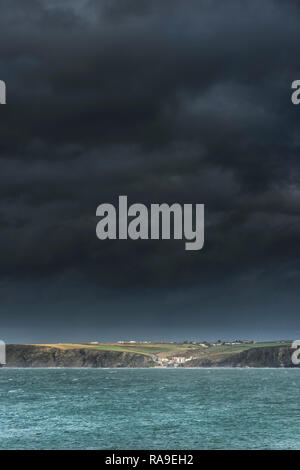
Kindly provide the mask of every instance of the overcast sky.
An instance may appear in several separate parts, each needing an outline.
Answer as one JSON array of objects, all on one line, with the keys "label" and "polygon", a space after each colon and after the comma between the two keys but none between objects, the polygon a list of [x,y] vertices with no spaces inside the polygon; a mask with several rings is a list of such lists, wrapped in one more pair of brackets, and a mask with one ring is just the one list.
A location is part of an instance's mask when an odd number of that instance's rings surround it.
[{"label": "overcast sky", "polygon": [[[300,108],[291,103],[291,82],[300,78],[300,2],[295,0],[203,1],[85,0],[0,0],[0,78],[6,82],[8,104],[0,107],[0,337],[8,342],[82,341],[132,339],[149,340],[196,340],[240,337],[254,339],[300,339],[300,257]],[[185,251],[183,241],[101,241],[96,238],[96,207],[103,202],[115,203],[121,194],[128,195],[129,203],[205,203],[205,245],[202,251]]]}]

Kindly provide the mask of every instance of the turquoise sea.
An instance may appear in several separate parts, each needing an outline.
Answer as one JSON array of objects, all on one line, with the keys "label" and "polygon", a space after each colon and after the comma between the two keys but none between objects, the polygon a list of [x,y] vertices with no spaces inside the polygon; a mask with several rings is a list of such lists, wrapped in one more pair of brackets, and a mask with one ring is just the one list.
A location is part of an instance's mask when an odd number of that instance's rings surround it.
[{"label": "turquoise sea", "polygon": [[300,382],[300,369],[0,369],[0,449],[205,449],[300,449],[300,402],[299,398]]}]

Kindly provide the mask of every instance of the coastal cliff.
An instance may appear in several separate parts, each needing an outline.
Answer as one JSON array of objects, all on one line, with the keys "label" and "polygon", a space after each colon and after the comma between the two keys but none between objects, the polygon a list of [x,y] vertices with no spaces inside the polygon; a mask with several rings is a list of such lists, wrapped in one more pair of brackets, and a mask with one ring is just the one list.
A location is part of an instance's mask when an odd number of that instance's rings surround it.
[{"label": "coastal cliff", "polygon": [[78,367],[93,368],[116,367],[150,367],[155,364],[150,357],[145,355],[127,352],[94,350],[86,348],[76,349],[68,349],[64,350],[59,348],[46,346],[34,345],[22,345],[13,344],[7,345],[6,354],[6,367]]},{"label": "coastal cliff", "polygon": [[[136,352],[96,349],[90,347],[64,348],[47,345],[24,345],[12,344],[7,346],[6,352],[7,362],[6,367],[71,367],[94,368],[117,367],[115,368],[128,367],[132,368],[141,367],[155,367],[157,364],[150,355]],[[287,346],[273,346],[271,347],[263,347],[251,348],[238,352],[229,352],[204,353],[180,365],[180,367],[295,367],[291,360],[291,357],[294,350]]]},{"label": "coastal cliff", "polygon": [[248,349],[238,353],[225,355],[220,354],[210,358],[200,357],[186,363],[185,367],[296,367],[292,362],[291,358],[294,350],[286,346],[273,346],[271,347],[260,347]]}]

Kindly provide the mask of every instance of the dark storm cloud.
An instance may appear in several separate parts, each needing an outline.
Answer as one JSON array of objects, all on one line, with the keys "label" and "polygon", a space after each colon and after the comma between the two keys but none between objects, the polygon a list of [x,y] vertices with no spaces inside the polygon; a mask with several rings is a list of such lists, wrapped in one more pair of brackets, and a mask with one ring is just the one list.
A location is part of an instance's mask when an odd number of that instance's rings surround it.
[{"label": "dark storm cloud", "polygon": [[[231,291],[233,296],[242,288],[236,279],[255,279],[256,284],[267,283],[283,287],[299,281],[300,198],[299,187],[299,109],[290,102],[290,82],[300,77],[298,46],[300,42],[300,2],[258,1],[156,1],[40,1],[0,0],[0,78],[6,81],[8,106],[2,107],[0,133],[1,257],[0,278],[6,282],[36,282],[37,278],[49,283],[61,275],[71,280],[80,276],[82,289],[89,283],[102,288],[151,289],[167,287],[170,293],[179,287],[217,289],[226,279],[232,281]],[[189,202],[206,204],[206,238],[204,250],[190,254],[185,252],[182,242],[100,242],[95,235],[95,209],[102,202],[116,202],[119,194],[128,194],[130,202]]]}]

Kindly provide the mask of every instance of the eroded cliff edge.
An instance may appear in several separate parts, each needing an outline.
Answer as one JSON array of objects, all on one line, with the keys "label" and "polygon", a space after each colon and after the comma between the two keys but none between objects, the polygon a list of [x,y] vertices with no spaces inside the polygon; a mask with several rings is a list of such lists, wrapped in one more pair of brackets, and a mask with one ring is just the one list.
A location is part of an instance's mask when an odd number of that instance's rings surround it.
[{"label": "eroded cliff edge", "polygon": [[249,349],[235,354],[235,353],[225,355],[220,354],[213,358],[207,358],[203,357],[192,360],[187,363],[185,367],[297,367],[292,362],[292,355],[294,351],[292,348],[285,346],[273,346],[271,347],[261,347]]},{"label": "eroded cliff edge", "polygon": [[116,367],[150,367],[155,365],[150,356],[139,354],[126,352],[93,350],[88,348],[63,350],[55,347],[28,345],[22,345],[12,344],[7,346],[6,353],[6,367],[80,367],[93,368]]},{"label": "eroded cliff edge", "polygon": [[[7,346],[7,367],[72,367],[95,368],[115,367],[119,368],[124,367],[154,367],[157,365],[149,355],[139,353],[102,350],[94,350],[89,348],[61,349],[56,347],[37,345],[21,345],[13,344]],[[204,355],[189,361],[182,365],[184,367],[296,367],[292,362],[292,354],[294,350],[286,346],[259,347],[250,349],[237,353],[226,354]]]}]

